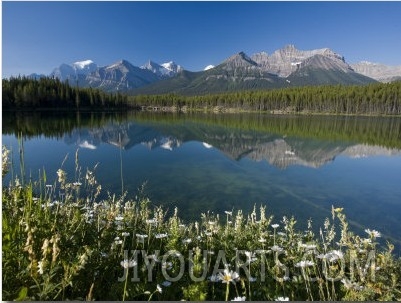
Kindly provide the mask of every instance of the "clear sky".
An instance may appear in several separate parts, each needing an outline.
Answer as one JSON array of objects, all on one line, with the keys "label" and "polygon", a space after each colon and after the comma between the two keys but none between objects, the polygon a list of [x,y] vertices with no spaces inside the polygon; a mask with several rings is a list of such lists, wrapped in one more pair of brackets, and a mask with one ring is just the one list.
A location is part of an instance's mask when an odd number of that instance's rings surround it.
[{"label": "clear sky", "polygon": [[392,65],[401,65],[401,2],[297,2],[232,2],[228,1],[218,2],[209,1],[205,2],[111,2],[24,2],[2,1],[2,76],[36,73],[48,74],[62,63],[70,63],[90,59],[102,67],[124,58],[139,67],[150,59],[160,64],[172,60],[191,71],[201,70],[209,64],[217,65],[233,54],[243,51],[249,55],[262,51],[270,53],[288,44],[294,44],[298,49],[305,50],[328,47],[344,56],[347,62],[352,63],[364,60]]}]

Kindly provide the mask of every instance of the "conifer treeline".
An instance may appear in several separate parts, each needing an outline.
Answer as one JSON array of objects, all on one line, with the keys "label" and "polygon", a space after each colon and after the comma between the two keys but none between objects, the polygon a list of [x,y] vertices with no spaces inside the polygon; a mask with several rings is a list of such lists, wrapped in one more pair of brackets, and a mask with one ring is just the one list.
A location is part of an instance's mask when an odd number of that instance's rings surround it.
[{"label": "conifer treeline", "polygon": [[266,90],[252,90],[217,94],[193,96],[184,96],[175,94],[130,96],[117,93],[113,94],[107,93],[97,89],[73,87],[66,82],[62,82],[57,79],[47,78],[36,80],[23,77],[3,79],[3,109],[22,108],[91,108],[95,109],[155,107],[174,107],[178,109],[196,110],[201,109],[229,109],[251,111],[278,111],[284,113],[298,113],[302,112],[344,114],[364,114],[401,115],[401,81],[386,84],[378,83],[361,86],[345,86],[341,85],[300,87]]},{"label": "conifer treeline", "polygon": [[378,83],[361,86],[345,86],[341,85],[319,86],[311,86],[266,90],[254,90],[208,95],[182,97],[177,95],[158,95],[152,96],[146,95],[131,97],[131,102],[138,106],[145,106],[150,104],[154,106],[174,106],[181,107],[186,106],[189,110],[193,109],[214,108],[227,108],[254,111],[280,111],[284,113],[298,113],[303,112],[322,113],[345,114],[364,114],[397,115],[401,114],[401,81],[390,83]]},{"label": "conifer treeline", "polygon": [[69,109],[92,108],[92,109],[103,108],[127,107],[127,96],[118,93],[114,94],[107,93],[97,89],[87,88],[81,88],[77,86],[71,86],[67,81],[62,83],[59,79],[49,78],[42,78],[38,80],[25,77],[16,77],[18,78],[2,79],[2,105],[3,109],[36,108],[64,108]]}]

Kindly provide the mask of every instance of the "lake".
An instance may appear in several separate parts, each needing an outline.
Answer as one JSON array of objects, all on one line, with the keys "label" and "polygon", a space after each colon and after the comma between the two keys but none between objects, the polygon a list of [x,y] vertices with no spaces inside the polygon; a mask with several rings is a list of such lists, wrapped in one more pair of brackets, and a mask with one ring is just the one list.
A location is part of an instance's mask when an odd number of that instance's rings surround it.
[{"label": "lake", "polygon": [[[322,226],[325,218],[331,216],[331,206],[343,207],[354,231],[360,233],[366,228],[375,229],[381,232],[384,239],[388,239],[400,248],[401,242],[401,117],[290,116],[259,114],[181,114],[149,112],[106,113],[44,112],[23,113],[3,112],[3,124],[2,143],[13,150],[13,175],[19,172],[19,138],[23,145],[26,178],[36,180],[45,170],[48,183],[53,183],[56,178],[56,171],[63,165],[71,181],[83,181],[87,167],[92,170],[97,163],[96,176],[102,187],[102,197],[107,197],[107,192],[119,194],[126,190],[128,197],[135,197],[144,184],[144,194],[149,197],[154,205],[162,205],[171,212],[177,206],[180,216],[187,220],[199,218],[201,213],[209,211],[220,214],[225,218],[224,212],[241,209],[246,213],[251,212],[254,206],[267,205],[267,213],[275,215],[274,222],[279,222],[283,216],[294,215],[302,228],[310,217],[315,227]],[[75,173],[75,157],[76,151],[82,169],[80,174]],[[11,176],[10,172],[3,181],[6,185]]]}]

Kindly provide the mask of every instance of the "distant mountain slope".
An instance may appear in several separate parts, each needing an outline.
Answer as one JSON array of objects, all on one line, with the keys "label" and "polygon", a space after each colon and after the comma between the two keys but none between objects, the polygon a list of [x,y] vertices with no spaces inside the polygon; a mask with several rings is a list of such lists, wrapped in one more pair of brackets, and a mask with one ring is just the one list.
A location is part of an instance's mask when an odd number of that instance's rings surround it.
[{"label": "distant mountain slope", "polygon": [[355,71],[368,77],[370,77],[378,81],[386,83],[387,82],[391,82],[401,80],[401,65],[397,66],[390,66],[378,63],[374,63],[366,61],[362,61],[362,62],[351,64],[352,67]]},{"label": "distant mountain slope", "polygon": [[63,63],[58,67],[54,69],[50,75],[50,77],[54,77],[59,79],[62,81],[69,80],[72,84],[80,78],[83,78],[96,70],[98,66],[91,60],[83,60],[85,61],[80,61],[72,63],[71,65]]},{"label": "distant mountain slope", "polygon": [[107,91],[125,91],[148,84],[160,80],[160,78],[153,72],[147,69],[142,69],[133,65],[124,59],[108,66],[99,68],[94,72],[88,75],[85,80],[89,86],[103,89]]},{"label": "distant mountain slope", "polygon": [[287,77],[287,81],[293,85],[322,85],[329,84],[360,85],[377,82],[374,79],[364,76],[353,71],[353,69],[346,63],[340,60],[334,59],[318,54],[307,59],[299,65],[298,69],[292,73]]},{"label": "distant mountain slope", "polygon": [[[150,60],[144,65],[140,67],[135,66],[126,60],[121,60],[108,66],[98,67],[91,59],[68,64],[63,63],[49,74],[50,77],[54,77],[64,81],[68,80],[73,85],[77,84],[82,87],[88,87],[99,88],[109,92],[120,91],[127,91],[139,87],[147,85],[151,83],[175,76],[178,72],[184,70],[181,66],[172,61],[160,65]],[[28,77],[37,78],[43,75],[32,74]]]},{"label": "distant mountain slope", "polygon": [[316,55],[320,55],[337,61],[341,61],[345,62],[343,56],[340,55],[327,48],[318,49],[305,51],[296,49],[294,45],[286,45],[284,48],[277,50],[270,56],[267,53],[263,52],[252,55],[251,58],[265,71],[276,74],[281,77],[287,78],[292,72],[296,71],[298,66],[305,60],[311,57]]},{"label": "distant mountain slope", "polygon": [[179,65],[172,61],[166,63],[160,64],[154,62],[150,60],[147,63],[140,67],[143,69],[147,69],[151,71],[161,78],[168,78],[174,76],[179,72],[183,70],[183,68]]},{"label": "distant mountain slope", "polygon": [[175,76],[171,78],[162,80],[133,90],[130,90],[129,93],[134,95],[143,94],[157,94],[178,93],[182,93],[182,90],[188,86],[193,81],[199,76],[200,72],[192,72],[183,70]]},{"label": "distant mountain slope", "polygon": [[194,73],[188,72],[182,72],[170,79],[154,83],[146,87],[131,91],[134,94],[152,94],[175,93],[190,95],[234,91],[249,89],[273,88],[285,86],[285,81],[276,75],[262,71],[256,62],[250,59],[245,53],[241,52],[232,56],[216,67],[203,71]]}]

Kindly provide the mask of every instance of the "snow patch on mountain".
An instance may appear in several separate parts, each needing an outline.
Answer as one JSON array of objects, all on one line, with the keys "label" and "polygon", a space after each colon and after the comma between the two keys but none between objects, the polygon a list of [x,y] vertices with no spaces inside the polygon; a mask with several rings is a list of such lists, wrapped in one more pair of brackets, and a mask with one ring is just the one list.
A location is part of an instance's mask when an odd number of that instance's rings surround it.
[{"label": "snow patch on mountain", "polygon": [[95,63],[91,60],[85,60],[83,61],[79,61],[72,64],[72,65],[78,69],[84,69],[93,64]]},{"label": "snow patch on mountain", "polygon": [[99,67],[91,60],[86,60],[82,61],[78,61],[71,64],[67,64],[63,63],[58,67],[54,69],[50,75],[52,77],[58,78],[62,81],[69,80],[76,80],[81,76],[86,76],[95,71]]},{"label": "snow patch on mountain", "polygon": [[162,63],[161,66],[162,66],[166,69],[176,74],[177,73],[183,70],[183,68],[179,65],[178,65],[173,61],[168,61],[170,62]]},{"label": "snow patch on mountain", "polygon": [[149,60],[147,63],[141,66],[142,69],[146,69],[151,71],[160,77],[164,78],[167,77],[171,77],[175,75],[179,72],[183,70],[183,68],[179,65],[172,61],[165,63],[159,64]]},{"label": "snow patch on mountain", "polygon": [[215,67],[214,65],[207,65],[204,69],[204,71],[211,69]]}]

